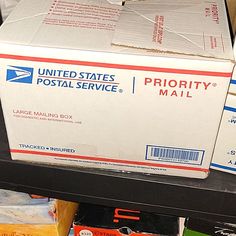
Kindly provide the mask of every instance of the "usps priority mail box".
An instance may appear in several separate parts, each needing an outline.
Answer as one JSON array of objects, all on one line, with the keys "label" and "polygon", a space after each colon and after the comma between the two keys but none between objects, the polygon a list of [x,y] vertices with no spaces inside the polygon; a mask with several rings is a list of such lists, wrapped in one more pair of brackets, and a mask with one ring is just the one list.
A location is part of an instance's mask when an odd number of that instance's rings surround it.
[{"label": "usps priority mail box", "polygon": [[10,146],[12,159],[45,163],[98,168],[123,171],[173,175],[200,178],[208,177],[210,163],[233,66],[233,58],[224,2],[220,0],[212,2],[201,0],[184,2],[175,0],[126,2],[124,6],[112,5],[105,1],[65,0],[22,0],[0,28],[1,99]]},{"label": "usps priority mail box", "polygon": [[236,174],[236,143],[235,139],[236,129],[236,73],[235,68],[229,89],[226,102],[224,108],[223,116],[221,122],[216,144],[211,164],[211,168],[214,169],[226,172],[233,174]]},{"label": "usps priority mail box", "polygon": [[[235,139],[236,129],[236,69],[234,66],[234,71],[231,79],[229,88],[223,114],[217,139],[211,165],[211,168],[214,169],[226,172],[233,174],[236,174],[236,143]],[[236,1],[227,1],[230,15],[231,25],[235,34],[235,28],[236,24],[235,19],[235,15],[236,11],[235,6]],[[234,42],[234,59],[236,54],[236,50],[235,39]]]}]

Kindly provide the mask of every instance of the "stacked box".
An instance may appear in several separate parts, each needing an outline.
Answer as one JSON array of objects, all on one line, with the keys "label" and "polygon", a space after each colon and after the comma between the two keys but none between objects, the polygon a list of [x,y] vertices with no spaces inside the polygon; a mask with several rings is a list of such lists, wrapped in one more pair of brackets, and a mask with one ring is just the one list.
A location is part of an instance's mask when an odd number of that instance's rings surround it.
[{"label": "stacked box", "polygon": [[[235,138],[236,130],[236,70],[234,66],[234,71],[231,80],[226,101],[219,131],[214,152],[212,161],[211,168],[214,169],[226,172],[233,174],[236,174],[236,142]],[[236,1],[228,1],[232,26],[235,34],[236,23],[235,18],[236,20]],[[234,56],[236,59],[236,46],[234,43]]]},{"label": "stacked box", "polygon": [[2,105],[9,140],[11,155],[14,160],[19,160],[116,170],[204,178],[208,176],[210,163],[229,83],[233,68],[233,56],[224,0],[217,0],[213,2],[189,0],[182,3],[170,0],[127,1],[124,6],[113,5],[104,0],[56,0],[22,0],[0,28],[0,84]]},{"label": "stacked box", "polygon": [[71,225],[73,221],[74,216],[77,209],[77,204],[60,200],[55,200],[47,198],[34,196],[23,193],[14,192],[12,191],[0,190],[0,235],[9,236],[16,235],[39,236],[67,236]]},{"label": "stacked box", "polygon": [[90,236],[94,235],[99,236],[115,236],[130,235],[137,236],[172,235],[170,236],[178,235],[179,231],[179,221],[178,217],[171,216],[159,215],[156,213],[152,213],[142,212],[135,210],[116,208],[98,205],[81,203],[79,206],[78,212],[75,218],[74,225],[74,236]]},{"label": "stacked box", "polygon": [[214,169],[234,174],[236,174],[236,142],[235,138],[236,130],[236,72],[234,72],[231,82],[226,102],[224,109],[223,115],[216,144],[214,153],[211,165],[211,168]]}]

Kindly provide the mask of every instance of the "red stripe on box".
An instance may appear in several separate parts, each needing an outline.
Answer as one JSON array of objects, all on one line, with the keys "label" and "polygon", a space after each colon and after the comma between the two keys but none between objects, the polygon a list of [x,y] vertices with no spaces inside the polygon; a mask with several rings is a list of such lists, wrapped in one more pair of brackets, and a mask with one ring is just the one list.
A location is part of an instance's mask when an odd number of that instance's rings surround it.
[{"label": "red stripe on box", "polygon": [[68,154],[57,153],[45,152],[35,151],[23,150],[15,149],[11,149],[10,151],[11,153],[26,154],[34,155],[47,156],[55,157],[60,158],[66,158],[77,159],[94,161],[115,163],[133,165],[145,166],[156,167],[165,168],[178,169],[196,171],[205,172],[209,172],[209,169],[194,167],[185,166],[181,166],[166,164],[160,164],[144,162],[133,161],[125,160],[112,159],[108,158],[98,157],[85,156]]},{"label": "red stripe on box", "polygon": [[100,67],[118,69],[136,70],[141,71],[148,71],[157,72],[168,73],[181,74],[200,75],[205,76],[226,77],[231,77],[232,73],[233,72],[223,72],[211,71],[189,70],[185,69],[163,68],[156,67],[142,66],[131,65],[115,64],[110,63],[94,62],[87,61],[69,60],[64,59],[48,58],[44,58],[38,57],[24,56],[14,55],[4,54],[0,54],[0,58],[7,59],[21,60],[28,61],[42,62],[51,63],[63,64],[78,65],[94,67]]}]

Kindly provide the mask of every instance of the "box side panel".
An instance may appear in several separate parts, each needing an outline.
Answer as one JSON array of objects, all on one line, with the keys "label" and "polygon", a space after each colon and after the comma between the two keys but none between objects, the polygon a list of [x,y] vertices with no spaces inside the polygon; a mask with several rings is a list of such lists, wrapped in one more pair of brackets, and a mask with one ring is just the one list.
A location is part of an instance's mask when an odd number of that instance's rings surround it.
[{"label": "box side panel", "polygon": [[[134,65],[130,56],[111,54],[96,54],[97,63],[92,57],[82,57],[83,53],[77,52],[77,60],[60,59],[55,54],[55,58],[24,57],[11,55],[7,57],[2,54],[1,87],[1,94],[4,113],[13,159],[17,159],[40,162],[95,167],[137,172],[180,175],[203,178],[207,176],[209,165],[231,73],[232,65],[228,62],[211,61],[207,64],[203,61],[194,60],[181,64],[184,60],[153,57],[133,56],[132,59],[138,64]],[[106,63],[121,58],[122,64]]]},{"label": "box side panel", "polygon": [[236,129],[236,96],[234,95],[229,94],[227,98],[226,103],[224,109],[223,115],[219,132],[213,157],[211,165],[211,168],[227,172],[234,174],[236,174],[236,143],[235,139]]}]

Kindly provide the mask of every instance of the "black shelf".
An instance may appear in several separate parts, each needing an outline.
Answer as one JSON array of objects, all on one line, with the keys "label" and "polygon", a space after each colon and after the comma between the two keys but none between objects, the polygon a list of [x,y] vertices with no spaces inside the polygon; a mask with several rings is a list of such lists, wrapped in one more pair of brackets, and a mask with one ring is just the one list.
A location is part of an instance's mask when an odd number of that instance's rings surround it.
[{"label": "black shelf", "polygon": [[10,157],[8,143],[2,114],[0,114],[0,188],[54,197],[56,198],[78,202],[87,202],[118,207],[136,209],[146,211],[182,216],[189,216],[214,220],[236,223],[236,176],[216,171],[212,171],[209,177],[204,180],[182,178],[163,176],[138,174],[134,173],[124,173],[82,168],[71,168],[47,165],[43,165],[16,161],[12,161]]}]

